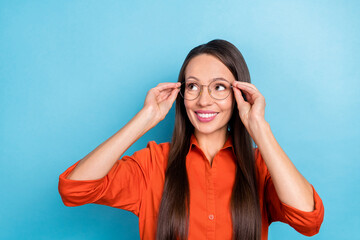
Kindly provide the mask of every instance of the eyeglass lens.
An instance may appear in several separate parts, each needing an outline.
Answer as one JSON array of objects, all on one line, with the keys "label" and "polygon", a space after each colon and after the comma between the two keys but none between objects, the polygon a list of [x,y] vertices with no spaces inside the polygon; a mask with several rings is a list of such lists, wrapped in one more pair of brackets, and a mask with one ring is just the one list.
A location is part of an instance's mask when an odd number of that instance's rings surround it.
[{"label": "eyeglass lens", "polygon": [[[230,95],[231,89],[231,85],[228,81],[224,80],[216,80],[212,82],[207,86],[210,94],[214,99],[221,100],[226,98]],[[200,94],[201,91],[204,86],[199,84],[197,81],[189,80],[182,84],[180,93],[184,98],[185,99],[189,100],[193,100],[197,98]]]}]

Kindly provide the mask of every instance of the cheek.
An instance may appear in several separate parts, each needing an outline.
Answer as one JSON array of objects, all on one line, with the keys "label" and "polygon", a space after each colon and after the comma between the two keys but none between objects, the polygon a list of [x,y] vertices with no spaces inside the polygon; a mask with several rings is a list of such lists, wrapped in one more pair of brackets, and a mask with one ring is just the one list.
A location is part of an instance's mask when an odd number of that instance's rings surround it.
[{"label": "cheek", "polygon": [[223,107],[222,105],[223,110],[230,111],[232,112],[233,109],[235,104],[235,99],[231,96],[230,95],[226,102],[224,102]]},{"label": "cheek", "polygon": [[189,105],[188,101],[186,100],[184,100],[184,104],[186,109],[188,109]]},{"label": "cheek", "polygon": [[189,118],[190,118],[190,114],[189,116],[191,109],[192,105],[191,102],[185,100],[184,103],[184,107],[185,105],[186,112]]},{"label": "cheek", "polygon": [[186,111],[190,111],[193,110],[195,105],[196,105],[195,101],[192,101],[184,100],[184,104]]},{"label": "cheek", "polygon": [[228,101],[222,105],[222,109],[224,112],[225,113],[224,118],[226,118],[228,120],[230,119],[233,113],[234,108],[235,104],[235,103],[234,99],[231,99],[230,97],[229,101]]},{"label": "cheek", "polygon": [[189,104],[185,99],[184,104],[185,107],[187,113],[189,109]]}]

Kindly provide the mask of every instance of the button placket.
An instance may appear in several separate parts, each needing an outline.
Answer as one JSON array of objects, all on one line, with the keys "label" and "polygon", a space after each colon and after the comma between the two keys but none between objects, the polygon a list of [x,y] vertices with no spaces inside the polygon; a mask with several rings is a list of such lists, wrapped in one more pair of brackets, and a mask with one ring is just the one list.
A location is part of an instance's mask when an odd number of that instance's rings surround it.
[{"label": "button placket", "polygon": [[214,222],[215,216],[215,198],[214,179],[214,169],[210,167],[210,164],[206,164],[206,178],[207,187],[206,185],[207,192],[206,197],[207,195],[207,219],[208,217],[207,224],[207,239],[215,239],[215,220]]}]

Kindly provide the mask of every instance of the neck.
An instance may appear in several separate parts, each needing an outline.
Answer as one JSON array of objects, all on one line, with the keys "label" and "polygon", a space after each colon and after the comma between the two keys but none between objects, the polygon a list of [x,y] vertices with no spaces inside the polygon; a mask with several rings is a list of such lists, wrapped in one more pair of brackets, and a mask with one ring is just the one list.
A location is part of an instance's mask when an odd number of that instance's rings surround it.
[{"label": "neck", "polygon": [[211,164],[212,164],[212,160],[213,158],[216,154],[224,145],[229,135],[227,129],[224,130],[226,131],[218,131],[210,134],[206,134],[198,132],[197,133],[196,128],[194,134],[199,145],[202,150],[208,159],[210,163]]}]

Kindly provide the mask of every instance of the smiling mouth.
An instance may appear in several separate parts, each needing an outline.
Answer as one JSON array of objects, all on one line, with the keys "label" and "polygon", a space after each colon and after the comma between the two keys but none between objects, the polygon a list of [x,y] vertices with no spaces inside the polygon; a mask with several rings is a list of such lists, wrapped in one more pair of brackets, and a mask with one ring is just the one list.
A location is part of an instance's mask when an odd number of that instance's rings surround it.
[{"label": "smiling mouth", "polygon": [[200,113],[196,112],[197,115],[202,118],[208,119],[213,117],[217,115],[219,113]]},{"label": "smiling mouth", "polygon": [[197,117],[198,121],[206,123],[207,122],[209,122],[216,118],[216,117],[218,114],[218,112],[196,112],[195,110],[195,113]]}]

